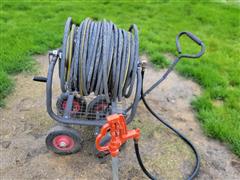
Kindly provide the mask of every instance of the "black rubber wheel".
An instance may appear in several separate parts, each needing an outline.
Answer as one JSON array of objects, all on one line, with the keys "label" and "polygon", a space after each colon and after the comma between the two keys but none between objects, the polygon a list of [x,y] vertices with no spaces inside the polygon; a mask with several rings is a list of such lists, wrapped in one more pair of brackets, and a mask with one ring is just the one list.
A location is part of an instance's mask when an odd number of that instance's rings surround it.
[{"label": "black rubber wheel", "polygon": [[[86,112],[86,100],[82,97],[80,97],[74,96],[73,105],[71,113],[71,115],[75,116],[83,114]],[[58,97],[58,99],[56,103],[57,111],[57,112],[59,115],[63,115],[67,104],[68,94],[66,93],[62,93],[60,97]]]},{"label": "black rubber wheel", "polygon": [[79,132],[72,128],[58,125],[58,126],[53,127],[49,132],[46,138],[46,145],[48,149],[57,154],[63,155],[67,155],[75,153],[79,151],[82,147],[82,141],[80,137]]}]

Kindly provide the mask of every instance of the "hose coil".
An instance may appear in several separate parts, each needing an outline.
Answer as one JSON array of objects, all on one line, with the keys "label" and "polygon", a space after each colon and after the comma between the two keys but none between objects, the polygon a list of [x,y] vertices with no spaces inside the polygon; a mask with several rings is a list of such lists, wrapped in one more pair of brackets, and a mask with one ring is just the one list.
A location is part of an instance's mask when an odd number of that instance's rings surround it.
[{"label": "hose coil", "polygon": [[79,26],[73,23],[71,18],[69,17],[66,22],[65,26],[62,50],[62,55],[59,67],[59,73],[61,85],[61,89],[63,92],[70,91],[76,91],[83,96],[88,96],[92,91],[96,95],[105,95],[107,101],[119,99],[119,101],[124,97],[128,98],[132,92],[137,71],[138,60],[138,50],[139,46],[138,37],[138,30],[136,25],[131,25],[128,31],[117,28],[117,26],[111,22],[104,20],[96,22],[88,18],[81,22]]}]

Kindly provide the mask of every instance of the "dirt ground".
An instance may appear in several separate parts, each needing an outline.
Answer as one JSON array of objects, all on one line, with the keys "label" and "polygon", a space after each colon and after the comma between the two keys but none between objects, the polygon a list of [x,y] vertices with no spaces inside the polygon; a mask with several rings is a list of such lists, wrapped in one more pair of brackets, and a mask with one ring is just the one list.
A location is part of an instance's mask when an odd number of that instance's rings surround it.
[{"label": "dirt ground", "polygon": [[[6,99],[7,103],[5,108],[0,110],[0,177],[5,180],[12,179],[87,179],[111,179],[111,162],[110,158],[103,160],[96,159],[93,154],[94,137],[92,129],[87,127],[80,128],[84,141],[82,150],[77,154],[65,156],[60,156],[48,151],[45,145],[45,138],[48,130],[54,125],[54,121],[50,119],[46,112],[45,101],[45,85],[42,83],[32,82],[32,74],[21,74],[13,78],[16,80],[16,87],[14,92]],[[174,71],[165,82],[159,87],[147,98],[153,107],[178,129],[186,135],[195,144],[201,155],[201,169],[197,179],[220,179],[229,180],[240,179],[240,159],[233,155],[224,144],[212,139],[205,137],[191,107],[190,102],[201,93],[200,87],[195,83],[180,76]],[[169,130],[164,127],[153,118],[147,111],[141,102],[138,108],[138,114],[135,118],[135,121],[131,124],[131,128],[137,127],[141,128],[140,150],[146,165],[160,179],[185,179],[189,174],[194,163],[194,157],[190,149],[178,138]],[[134,152],[133,142],[129,141],[120,155],[120,179],[147,179],[138,166]],[[144,85],[147,88],[160,77],[164,70],[158,71],[149,65],[146,73]],[[39,74],[46,75],[48,63],[47,55],[36,56],[36,59],[39,63],[40,69]],[[54,85],[58,85],[58,78],[55,73],[54,81]],[[54,99],[60,94],[55,93]],[[145,55],[141,59],[148,59]],[[58,88],[53,88],[56,93]]]}]

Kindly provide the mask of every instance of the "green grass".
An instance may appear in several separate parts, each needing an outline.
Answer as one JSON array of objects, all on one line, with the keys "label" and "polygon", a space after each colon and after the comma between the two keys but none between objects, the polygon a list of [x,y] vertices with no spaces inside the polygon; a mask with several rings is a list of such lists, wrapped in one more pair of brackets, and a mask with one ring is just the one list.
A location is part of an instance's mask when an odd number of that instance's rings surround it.
[{"label": "green grass", "polygon": [[[0,10],[0,39],[1,43],[0,56],[0,105],[3,106],[4,100],[14,86],[10,76],[20,72],[32,70],[34,63],[30,55],[44,53],[49,49],[60,47],[65,20],[68,16],[72,16],[75,22],[79,22],[88,16],[96,19],[100,19],[104,18],[109,19],[123,28],[128,28],[130,24],[135,23],[138,25],[140,33],[140,52],[148,54],[152,61],[159,67],[163,67],[168,64],[163,54],[167,52],[176,54],[175,47],[175,37],[178,32],[183,30],[187,30],[192,32],[198,36],[205,42],[207,49],[205,55],[199,60],[194,60],[190,61],[184,60],[178,64],[177,69],[180,73],[195,80],[203,87],[203,93],[197,100],[193,102],[193,106],[197,112],[198,117],[207,135],[216,138],[227,143],[232,150],[240,157],[240,57],[240,25],[239,4],[235,3],[210,3],[193,1],[191,2],[170,2],[166,1],[157,3],[135,1],[130,3],[110,2],[105,1],[100,4],[96,2],[55,2],[51,3],[47,2],[30,3],[16,2],[5,2],[1,1]],[[184,52],[195,52],[200,49],[188,39],[182,41]]]}]

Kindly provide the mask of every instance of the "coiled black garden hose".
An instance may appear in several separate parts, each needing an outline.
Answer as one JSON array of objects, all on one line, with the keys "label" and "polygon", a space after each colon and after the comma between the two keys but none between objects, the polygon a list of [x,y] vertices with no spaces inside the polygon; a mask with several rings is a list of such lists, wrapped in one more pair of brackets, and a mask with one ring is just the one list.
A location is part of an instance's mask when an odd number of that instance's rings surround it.
[{"label": "coiled black garden hose", "polygon": [[[72,23],[72,19],[68,18],[65,26],[62,50],[62,55],[59,67],[59,74],[61,85],[61,90],[64,92],[69,91],[71,92],[76,91],[81,95],[86,96],[93,92],[97,95],[104,95],[107,102],[120,100],[124,97],[129,98],[132,92],[137,72],[140,74],[138,67],[139,62],[138,55],[138,48],[139,44],[138,39],[138,31],[136,25],[132,25],[128,31],[117,28],[112,22],[103,21],[95,22],[88,18],[81,22],[79,26]],[[139,98],[142,99],[145,106],[152,114],[155,117],[162,123],[173,131],[190,146],[194,153],[196,158],[196,163],[191,175],[188,178],[188,180],[193,179],[197,174],[199,170],[200,164],[199,156],[194,146],[188,139],[175,129],[168,124],[164,119],[154,112],[144,98],[143,87],[141,89],[141,97],[135,97],[137,103]],[[145,174],[151,179],[157,179],[151,175],[144,166],[140,156],[138,142],[134,141],[135,149],[138,161]],[[142,80],[140,77],[140,81],[143,81],[144,75],[144,71],[142,71]]]},{"label": "coiled black garden hose", "polygon": [[65,27],[62,50],[62,54],[59,71],[61,83],[61,89],[63,92],[68,91],[76,91],[81,95],[86,96],[93,92],[97,95],[105,95],[107,101],[119,99],[120,101],[122,97],[128,97],[131,95],[133,88],[136,74],[138,61],[138,31],[136,25],[132,25],[128,31],[118,28],[111,22],[106,21],[106,20],[95,22],[88,18],[81,22],[79,26],[73,24],[71,18],[68,18]]}]

